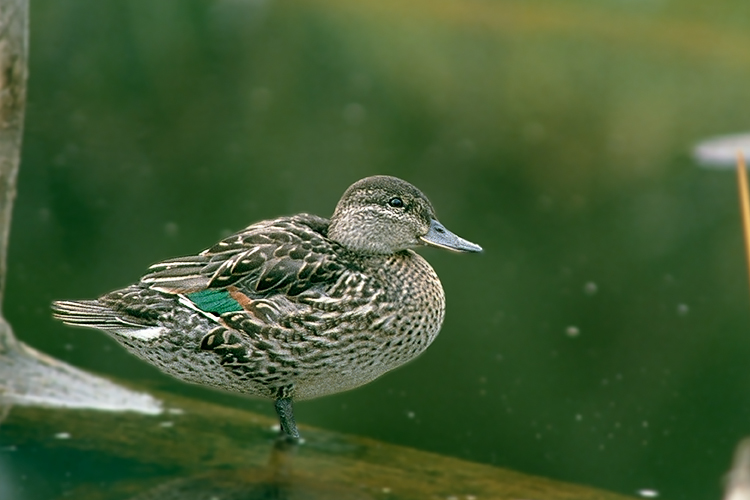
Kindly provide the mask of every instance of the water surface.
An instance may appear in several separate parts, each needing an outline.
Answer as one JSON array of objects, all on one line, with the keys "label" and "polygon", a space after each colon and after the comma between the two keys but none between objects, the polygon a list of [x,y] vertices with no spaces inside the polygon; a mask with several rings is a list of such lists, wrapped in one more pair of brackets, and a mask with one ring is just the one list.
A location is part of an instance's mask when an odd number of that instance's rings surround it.
[{"label": "water surface", "polygon": [[[222,1],[98,2],[32,2],[29,101],[18,197],[13,223],[5,313],[21,340],[82,368],[131,380],[135,384],[271,414],[270,403],[245,400],[179,384],[127,354],[102,333],[71,329],[52,321],[48,305],[53,299],[93,297],[137,280],[152,262],[204,249],[226,234],[261,219],[304,211],[328,216],[345,187],[368,174],[395,174],[415,184],[430,197],[442,222],[454,232],[485,247],[482,256],[423,251],[443,281],[449,308],[437,342],[417,361],[359,390],[296,405],[300,423],[629,494],[648,489],[672,499],[717,498],[736,443],[750,432],[748,291],[734,180],[732,173],[698,168],[690,153],[696,141],[748,129],[750,39],[747,2],[502,1]],[[97,462],[95,455],[43,455],[43,462],[25,451],[1,457],[3,474],[24,474],[32,465],[46,471],[61,470],[54,464]],[[137,463],[103,462],[97,476],[104,482],[121,470],[143,471]],[[0,426],[0,445],[13,441]],[[50,471],[50,482],[66,481]]]}]

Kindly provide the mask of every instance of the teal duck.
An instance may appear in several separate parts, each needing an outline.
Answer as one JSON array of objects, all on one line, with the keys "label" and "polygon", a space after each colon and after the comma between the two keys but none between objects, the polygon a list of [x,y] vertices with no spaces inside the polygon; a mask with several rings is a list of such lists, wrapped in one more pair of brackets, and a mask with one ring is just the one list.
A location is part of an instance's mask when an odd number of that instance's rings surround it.
[{"label": "teal duck", "polygon": [[374,176],[360,180],[346,190],[330,219],[304,214],[258,222],[226,238],[197,255],[171,259],[152,265],[140,282],[91,300],[53,302],[54,316],[69,325],[96,328],[109,334],[131,352],[178,379],[223,390],[274,399],[283,437],[299,438],[292,410],[292,399],[307,399],[348,390],[364,384],[420,355],[436,337],[444,319],[445,299],[440,280],[429,264],[411,249],[426,245],[461,252],[479,252],[482,248],[449,232],[436,218],[430,202],[416,187],[396,177]]}]

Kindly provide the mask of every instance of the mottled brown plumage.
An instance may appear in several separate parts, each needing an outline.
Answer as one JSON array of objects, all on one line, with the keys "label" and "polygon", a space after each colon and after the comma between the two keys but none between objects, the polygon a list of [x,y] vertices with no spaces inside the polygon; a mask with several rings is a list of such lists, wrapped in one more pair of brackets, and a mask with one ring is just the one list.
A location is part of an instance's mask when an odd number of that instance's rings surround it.
[{"label": "mottled brown plumage", "polygon": [[275,399],[284,433],[297,438],[290,400],[310,398],[351,389],[370,381],[418,356],[434,340],[443,321],[445,302],[442,286],[431,266],[410,248],[426,245],[476,253],[481,248],[448,232],[436,219],[428,199],[413,186],[397,178],[376,175],[353,184],[344,194],[330,220],[305,214],[259,222],[223,240],[198,255],[172,259],[153,265],[139,283],[91,301],[55,301],[55,316],[68,324],[98,328],[110,334],[130,351],[179,379],[225,390]]}]

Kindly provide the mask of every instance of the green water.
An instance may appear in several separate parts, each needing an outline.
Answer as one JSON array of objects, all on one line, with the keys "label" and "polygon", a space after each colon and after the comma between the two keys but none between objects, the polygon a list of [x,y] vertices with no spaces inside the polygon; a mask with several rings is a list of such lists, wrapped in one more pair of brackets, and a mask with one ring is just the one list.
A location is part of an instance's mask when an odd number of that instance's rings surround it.
[{"label": "green water", "polygon": [[[750,306],[734,179],[731,172],[698,168],[689,153],[694,143],[706,137],[750,129],[750,43],[748,2],[536,0],[387,0],[94,2],[32,1],[29,97],[19,189],[12,230],[5,313],[21,340],[77,366],[158,388],[272,414],[271,405],[181,385],[128,355],[102,333],[68,328],[52,320],[48,306],[54,298],[90,298],[137,280],[156,261],[202,250],[230,232],[262,219],[304,211],[328,216],[348,184],[377,172],[401,176],[427,193],[448,229],[485,247],[484,255],[455,255],[430,249],[422,252],[439,274],[447,294],[447,315],[440,337],[419,360],[358,390],[296,405],[297,419],[302,423],[630,494],[648,488],[669,499],[718,498],[734,445],[750,432]],[[15,473],[32,467],[53,471],[59,461],[87,462],[96,457],[4,454],[0,462]],[[88,481],[109,481],[123,465],[113,462]],[[0,425],[0,445],[12,441]]]}]

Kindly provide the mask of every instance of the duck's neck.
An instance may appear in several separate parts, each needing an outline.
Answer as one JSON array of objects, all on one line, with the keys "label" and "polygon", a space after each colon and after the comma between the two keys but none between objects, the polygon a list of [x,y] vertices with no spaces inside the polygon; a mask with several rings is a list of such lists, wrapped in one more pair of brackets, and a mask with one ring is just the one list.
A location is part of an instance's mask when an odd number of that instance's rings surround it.
[{"label": "duck's neck", "polygon": [[333,241],[339,244],[351,252],[365,256],[375,256],[384,257],[393,254],[393,250],[384,242],[382,238],[373,238],[365,234],[360,224],[350,219],[332,219],[328,229],[328,238]]}]

